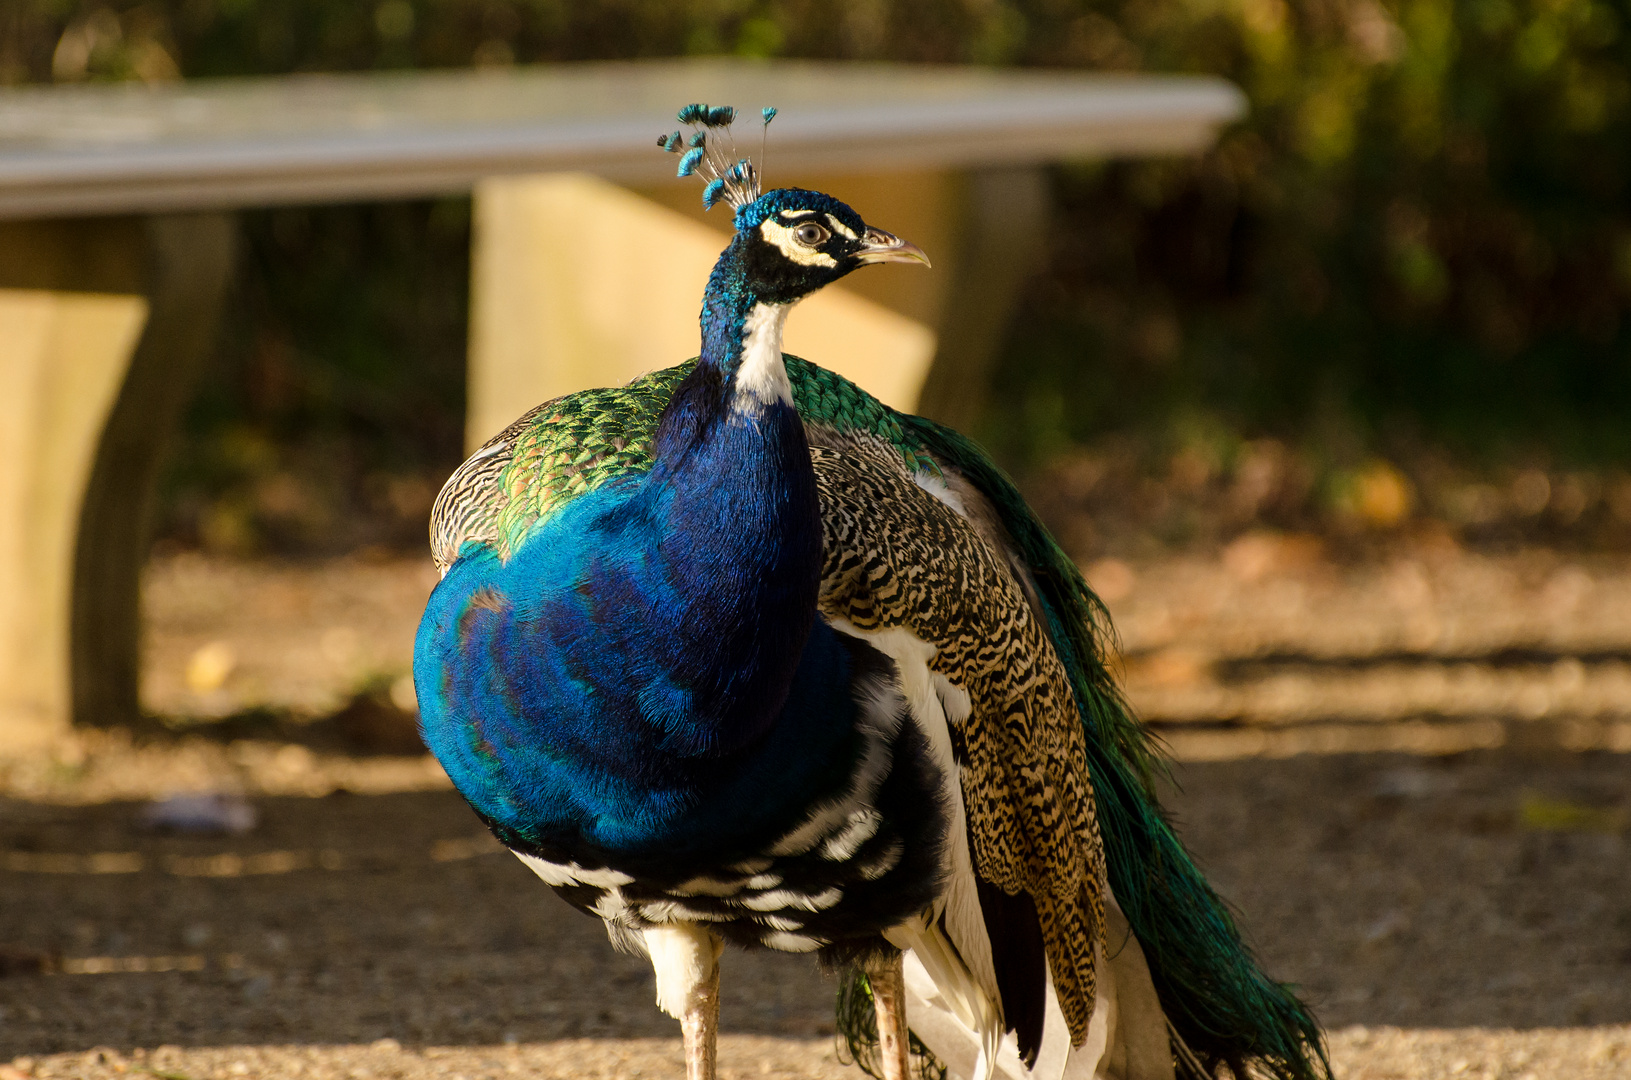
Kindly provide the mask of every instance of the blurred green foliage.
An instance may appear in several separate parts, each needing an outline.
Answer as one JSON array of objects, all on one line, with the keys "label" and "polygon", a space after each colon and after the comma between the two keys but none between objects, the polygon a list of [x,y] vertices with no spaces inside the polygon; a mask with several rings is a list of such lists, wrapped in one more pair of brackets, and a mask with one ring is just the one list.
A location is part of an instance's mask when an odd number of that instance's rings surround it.
[{"label": "blurred green foliage", "polygon": [[[1631,192],[1631,8],[1626,0],[682,0],[9,0],[0,7],[0,83],[487,64],[708,53],[1219,73],[1248,92],[1252,114],[1201,160],[1080,165],[1057,170],[1061,215],[1053,258],[1013,329],[984,436],[1015,461],[1116,432],[1134,432],[1167,455],[1271,434],[1336,471],[1382,454],[1404,463],[1434,446],[1475,461],[1556,465],[1631,461]],[[313,381],[354,378],[355,395],[320,399],[394,439],[391,395],[417,392],[390,372],[433,372],[445,406],[458,400],[452,381],[463,316],[443,297],[419,333],[392,336],[393,312],[417,311],[425,283],[463,284],[456,272],[427,267],[414,285],[405,264],[453,257],[457,228],[432,244],[434,207],[400,211],[401,244],[372,251],[382,208],[305,212],[333,225],[314,274],[345,270],[343,283],[321,288],[279,251],[274,216],[251,216],[250,288],[262,322],[292,341]],[[444,430],[420,463],[455,453]],[[217,426],[231,414],[230,394],[217,387]]]},{"label": "blurred green foliage", "polygon": [[1069,219],[1048,285],[1037,291],[1010,356],[1009,406],[1056,439],[1157,419],[1177,432],[1210,426],[1296,435],[1350,460],[1377,445],[1403,455],[1424,439],[1486,454],[1624,461],[1631,453],[1628,301],[1631,297],[1631,50],[1626,7],[1583,0],[1404,0],[1393,5],[1242,0],[1230,5],[1164,3],[1148,25],[1124,8],[1118,25],[1139,27],[1137,55],[1149,67],[1211,69],[1236,79],[1252,97],[1252,117],[1200,162],[1083,167],[1060,176]]},{"label": "blurred green foliage", "polygon": [[469,200],[451,200],[354,206],[289,207],[241,214],[244,253],[239,280],[225,317],[217,357],[190,410],[184,443],[168,472],[160,530],[167,539],[224,552],[336,552],[371,546],[422,550],[429,509],[438,486],[463,457],[464,363],[468,282]]}]

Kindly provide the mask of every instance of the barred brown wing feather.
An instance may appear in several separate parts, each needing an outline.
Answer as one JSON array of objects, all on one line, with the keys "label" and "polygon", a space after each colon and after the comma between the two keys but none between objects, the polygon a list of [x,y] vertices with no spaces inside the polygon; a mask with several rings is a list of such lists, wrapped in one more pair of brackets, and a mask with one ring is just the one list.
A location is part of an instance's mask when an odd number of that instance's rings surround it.
[{"label": "barred brown wing feather", "polygon": [[431,553],[439,572],[444,574],[456,559],[462,546],[468,541],[491,542],[496,538],[495,521],[502,510],[503,494],[499,479],[509,462],[508,444],[496,438],[469,458],[448,478],[433,504],[430,525]]},{"label": "barred brown wing feather", "polygon": [[902,627],[937,649],[929,667],[966,692],[972,706],[966,719],[951,724],[977,875],[1008,894],[1027,893],[1035,903],[1055,987],[1074,1045],[1085,1039],[1095,997],[1094,945],[1101,941],[1106,876],[1085,752],[1085,734],[1064,666],[1049,640],[1023,568],[1013,566],[1000,526],[978,492],[947,473],[941,498],[914,479],[897,449],[862,435],[808,425],[823,511],[825,559],[820,605],[823,614],[867,632]]}]

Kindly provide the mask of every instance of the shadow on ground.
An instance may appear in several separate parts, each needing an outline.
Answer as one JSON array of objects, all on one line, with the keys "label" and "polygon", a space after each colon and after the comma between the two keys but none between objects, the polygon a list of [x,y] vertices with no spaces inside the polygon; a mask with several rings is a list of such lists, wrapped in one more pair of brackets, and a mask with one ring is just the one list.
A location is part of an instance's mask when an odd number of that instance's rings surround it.
[{"label": "shadow on ground", "polygon": [[[260,826],[242,838],[167,837],[142,830],[135,803],[62,806],[7,800],[0,810],[0,1058],[109,1046],[359,1043],[390,1037],[408,1045],[484,1045],[590,1037],[673,1037],[677,1025],[654,1009],[647,961],[614,953],[597,923],[567,908],[515,860],[493,849],[474,817],[451,792],[259,799]],[[1534,1027],[1623,1023],[1631,1019],[1631,856],[1624,831],[1631,811],[1631,758],[1603,754],[1523,756],[1487,754],[1434,759],[1365,755],[1183,765],[1173,806],[1204,868],[1238,908],[1271,973],[1300,985],[1327,1025]],[[723,1025],[728,1032],[802,1038],[831,1034],[832,985],[808,958],[731,954],[724,970]]]},{"label": "shadow on ground", "polygon": [[[0,845],[13,871],[0,874],[0,940],[16,958],[42,954],[59,972],[0,977],[0,1058],[99,1046],[207,1045],[280,1042],[355,1043],[393,1036],[405,1043],[494,1043],[596,1036],[671,1036],[675,1023],[654,1010],[648,962],[614,953],[598,923],[569,909],[518,862],[498,849],[456,795],[434,793],[258,799],[260,826],[241,839],[157,836],[138,827],[139,806],[127,802],[71,807],[9,802],[0,810]],[[807,958],[738,956],[726,968],[725,1012],[737,1032],[809,1036],[831,1031],[831,988]],[[140,966],[202,969],[129,971],[133,959]]]},{"label": "shadow on ground", "polygon": [[1625,830],[1631,819],[1631,757],[1604,753],[1483,753],[1431,758],[1390,755],[1346,755],[1184,765],[1177,776],[1185,791],[1170,801],[1186,837],[1215,886],[1240,909],[1249,934],[1271,975],[1298,984],[1328,1029],[1357,1024],[1424,1028],[1453,1027],[1522,1028],[1616,1024],[1631,1020],[1631,857]]}]

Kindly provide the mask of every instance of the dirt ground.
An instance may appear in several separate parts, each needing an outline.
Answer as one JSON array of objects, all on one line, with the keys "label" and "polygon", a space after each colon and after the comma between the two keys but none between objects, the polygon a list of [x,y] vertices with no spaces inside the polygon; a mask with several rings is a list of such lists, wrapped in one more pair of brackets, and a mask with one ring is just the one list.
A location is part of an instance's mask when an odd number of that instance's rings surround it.
[{"label": "dirt ground", "polygon": [[[1385,564],[1336,567],[1279,537],[1254,550],[1091,568],[1121,624],[1131,696],[1179,751],[1170,805],[1209,877],[1235,905],[1269,972],[1299,985],[1329,1031],[1337,1075],[1362,1080],[1471,1076],[1501,1080],[1631,1077],[1631,759],[1620,752],[1631,696],[1616,692],[1631,642],[1631,564],[1583,563],[1535,552],[1493,559],[1408,552]],[[655,1010],[647,963],[613,953],[597,923],[570,910],[494,844],[423,757],[364,752],[327,720],[81,736],[47,757],[0,769],[0,1063],[0,1076],[325,1077],[679,1077],[677,1025]],[[262,566],[191,559],[155,567],[150,579],[149,705],[196,718],[276,707],[297,719],[330,711],[364,688],[399,708],[412,624],[433,578],[413,562]],[[731,953],[723,970],[724,1075],[857,1078],[833,1047],[831,983],[804,958]],[[179,790],[241,793],[259,813],[243,835],[177,836],[144,826],[147,801]]]},{"label": "dirt ground", "polygon": [[[1141,715],[1164,733],[1178,758],[1207,760],[1320,751],[1451,752],[1521,743],[1631,751],[1631,559],[1566,555],[1540,548],[1499,555],[1471,554],[1432,536],[1360,562],[1335,562],[1313,537],[1251,532],[1215,554],[1176,555],[1133,563],[1107,557],[1086,568],[1109,607],[1122,645],[1128,694]],[[410,668],[413,630],[436,576],[427,559],[341,560],[324,563],[245,563],[185,555],[154,563],[146,583],[150,625],[144,661],[144,704],[157,715],[210,719],[264,706],[298,718],[326,716],[368,687],[390,690],[393,701],[411,708]]]}]

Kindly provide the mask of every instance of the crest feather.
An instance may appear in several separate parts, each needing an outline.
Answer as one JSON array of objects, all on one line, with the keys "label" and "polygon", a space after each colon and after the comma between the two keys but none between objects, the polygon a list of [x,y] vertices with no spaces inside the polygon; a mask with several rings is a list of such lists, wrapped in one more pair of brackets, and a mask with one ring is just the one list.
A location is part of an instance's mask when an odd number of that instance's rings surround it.
[{"label": "crest feather", "polygon": [[[737,115],[735,107],[694,103],[682,107],[677,114],[678,121],[695,129],[687,139],[680,131],[658,137],[657,145],[671,153],[684,152],[676,173],[681,178],[696,174],[706,182],[703,195],[704,208],[708,209],[721,199],[737,210],[761,196],[759,169],[750,158],[739,156],[730,129]],[[777,114],[775,107],[765,107],[760,112],[765,128]],[[728,143],[728,153],[721,144],[721,139]]]}]

